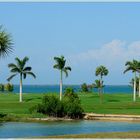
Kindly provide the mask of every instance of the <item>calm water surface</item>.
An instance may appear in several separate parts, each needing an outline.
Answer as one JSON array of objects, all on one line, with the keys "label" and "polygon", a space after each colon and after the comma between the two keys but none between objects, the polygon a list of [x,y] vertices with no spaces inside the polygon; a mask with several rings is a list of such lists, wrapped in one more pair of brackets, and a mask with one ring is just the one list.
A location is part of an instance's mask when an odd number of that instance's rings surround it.
[{"label": "calm water surface", "polygon": [[140,123],[124,122],[111,122],[93,121],[89,121],[83,120],[85,121],[81,121],[61,122],[56,122],[38,123],[34,123],[16,122],[8,122],[0,123],[0,138],[18,138],[29,137],[48,136],[57,135],[74,134],[78,134],[104,132],[116,132],[135,131],[140,131]]},{"label": "calm water surface", "polygon": [[[59,92],[59,85],[23,85],[23,92],[26,93],[42,93],[55,92]],[[132,87],[131,87],[127,85],[120,85],[122,86],[117,85],[113,86],[115,85],[106,85],[104,88],[104,93],[132,93],[133,91]],[[81,90],[80,87],[82,86],[78,85],[64,85],[63,87],[63,91],[66,87],[70,87],[69,86],[73,88],[75,91],[76,92]],[[14,88],[14,93],[19,93],[19,85],[15,85]],[[97,89],[93,89],[94,92],[97,92]]]}]

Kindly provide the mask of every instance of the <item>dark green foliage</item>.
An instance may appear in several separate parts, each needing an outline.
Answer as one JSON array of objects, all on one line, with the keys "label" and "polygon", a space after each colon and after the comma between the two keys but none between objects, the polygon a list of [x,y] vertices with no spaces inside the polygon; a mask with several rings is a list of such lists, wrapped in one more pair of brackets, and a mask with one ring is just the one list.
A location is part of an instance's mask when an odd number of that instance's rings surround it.
[{"label": "dark green foliage", "polygon": [[28,110],[33,113],[34,112],[36,112],[44,114],[51,116],[57,117],[61,117],[76,118],[81,118],[82,116],[83,110],[80,103],[80,100],[77,94],[69,92],[67,92],[64,97],[62,101],[60,101],[58,97],[54,95],[47,95],[43,97],[42,102],[42,103],[32,107]]},{"label": "dark green foliage", "polygon": [[14,86],[12,84],[8,83],[4,85],[4,90],[7,91],[12,92],[14,90]]},{"label": "dark green foliage", "polygon": [[4,85],[2,84],[0,84],[0,91],[4,91]]},{"label": "dark green foliage", "polygon": [[70,87],[68,87],[65,89],[64,96],[65,97],[69,97],[78,98],[78,95],[74,93],[74,89]]},{"label": "dark green foliage", "polygon": [[77,94],[73,93],[73,94],[70,95],[72,96],[64,96],[63,102],[64,108],[64,112],[65,116],[66,116],[73,119],[78,118],[82,118],[83,109],[82,108],[80,102],[80,100]]},{"label": "dark green foliage", "polygon": [[36,112],[46,114],[50,116],[61,117],[63,112],[63,108],[62,104],[58,98],[56,97],[58,96],[52,95],[48,95],[44,96],[42,100],[42,104],[38,104],[38,105],[31,108],[30,107],[30,112]]},{"label": "dark green foliage", "polygon": [[2,113],[0,113],[0,118],[6,117],[7,115],[8,114]]},{"label": "dark green foliage", "polygon": [[14,77],[19,74],[20,74],[21,79],[22,79],[22,76],[25,80],[27,75],[31,75],[32,77],[36,78],[36,75],[31,71],[32,69],[32,67],[27,66],[26,68],[26,64],[29,60],[29,58],[27,57],[22,58],[24,59],[20,59],[17,57],[15,58],[16,64],[12,63],[8,64],[9,69],[10,67],[10,72],[13,73],[7,80],[9,81]]},{"label": "dark green foliage", "polygon": [[74,89],[70,87],[67,87],[64,92],[65,94],[70,93],[74,93]]},{"label": "dark green foliage", "polygon": [[86,83],[83,83],[81,86],[82,93],[83,92],[88,92],[89,91],[88,86]]},{"label": "dark green foliage", "polygon": [[13,42],[11,38],[11,35],[5,31],[6,30],[2,27],[4,26],[0,26],[0,57],[4,57],[8,55],[10,54],[8,53],[11,53],[13,49]]},{"label": "dark green foliage", "polygon": [[65,73],[66,77],[68,76],[68,71],[71,71],[71,67],[67,66],[65,66],[66,61],[64,57],[65,56],[62,56],[58,57],[54,57],[54,59],[56,62],[56,64],[52,67],[59,70],[60,70],[60,71]]}]

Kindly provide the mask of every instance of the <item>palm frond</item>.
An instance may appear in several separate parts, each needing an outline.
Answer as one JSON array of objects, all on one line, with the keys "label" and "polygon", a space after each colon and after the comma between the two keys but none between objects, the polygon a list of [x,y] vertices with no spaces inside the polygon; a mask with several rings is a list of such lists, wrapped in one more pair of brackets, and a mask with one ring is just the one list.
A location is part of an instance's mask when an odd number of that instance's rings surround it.
[{"label": "palm frond", "polygon": [[17,64],[17,67],[20,68],[22,67],[22,60],[21,60],[17,57],[16,56],[15,60]]},{"label": "palm frond", "polygon": [[68,77],[68,71],[65,69],[63,69],[64,74],[65,72],[66,77]]},{"label": "palm frond", "polygon": [[127,67],[124,71],[123,73],[125,74],[127,72],[133,69],[131,67]]},{"label": "palm frond", "polygon": [[11,63],[7,65],[9,66],[7,67],[12,68],[17,68],[17,66],[13,63]]},{"label": "palm frond", "polygon": [[31,71],[32,69],[32,67],[28,67],[30,66],[26,67],[22,70],[25,71]]},{"label": "palm frond", "polygon": [[13,45],[12,47],[13,43],[11,37],[11,35],[6,32],[2,27],[1,25],[0,27],[0,57],[4,57],[8,55],[9,55],[9,52],[10,54],[13,50]]},{"label": "palm frond", "polygon": [[62,57],[54,57],[54,61],[55,59],[57,66],[58,64],[57,69],[63,70],[62,69],[64,68],[66,61],[64,58],[64,56],[60,56]]},{"label": "palm frond", "polygon": [[57,64],[56,64],[52,67],[56,69],[60,69],[59,65]]},{"label": "palm frond", "polygon": [[32,72],[26,72],[26,74],[30,75],[35,78],[36,78],[36,75]]},{"label": "palm frond", "polygon": [[14,74],[12,75],[8,78],[7,77],[7,81],[9,81],[18,74]]},{"label": "palm frond", "polygon": [[29,58],[27,56],[23,58],[22,63],[22,67],[23,69],[25,65],[29,60]]},{"label": "palm frond", "polygon": [[19,73],[20,71],[21,70],[17,68],[13,68],[9,71],[15,73]]},{"label": "palm frond", "polygon": [[102,66],[98,66],[96,69],[95,74],[96,76],[101,75],[102,76],[106,76],[109,72],[107,68],[105,66],[101,65]]},{"label": "palm frond", "polygon": [[26,80],[26,76],[27,76],[25,72],[23,75],[24,80],[25,78]]},{"label": "palm frond", "polygon": [[65,69],[71,71],[72,70],[71,67],[68,66],[63,69]]}]

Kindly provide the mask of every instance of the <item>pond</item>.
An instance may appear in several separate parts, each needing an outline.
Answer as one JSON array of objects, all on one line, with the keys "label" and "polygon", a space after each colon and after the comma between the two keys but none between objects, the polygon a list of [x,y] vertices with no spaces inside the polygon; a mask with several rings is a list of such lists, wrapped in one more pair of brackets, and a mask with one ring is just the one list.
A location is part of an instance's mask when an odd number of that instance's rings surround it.
[{"label": "pond", "polygon": [[110,122],[104,121],[106,122],[100,121],[95,121],[84,120],[80,121],[70,121],[48,122],[42,123],[16,122],[4,122],[0,123],[0,138],[23,138],[45,136],[61,135],[70,134],[84,134],[102,132],[116,132],[135,131],[140,131],[140,123],[130,122]]}]

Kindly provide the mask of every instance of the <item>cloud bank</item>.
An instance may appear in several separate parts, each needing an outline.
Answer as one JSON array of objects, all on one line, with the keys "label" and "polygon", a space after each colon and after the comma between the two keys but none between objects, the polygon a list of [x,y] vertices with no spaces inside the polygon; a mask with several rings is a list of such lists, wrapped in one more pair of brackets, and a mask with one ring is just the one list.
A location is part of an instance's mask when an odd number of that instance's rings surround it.
[{"label": "cloud bank", "polygon": [[84,63],[89,61],[90,62],[94,62],[98,65],[102,64],[104,65],[113,66],[111,65],[116,65],[116,67],[123,64],[124,65],[126,61],[134,59],[139,59],[140,57],[140,41],[130,42],[132,43],[128,43],[125,41],[117,40],[113,40],[110,42],[105,44],[100,47],[89,50],[85,52],[82,52],[78,54],[73,55],[70,57],[73,62],[78,64],[80,63]]}]

